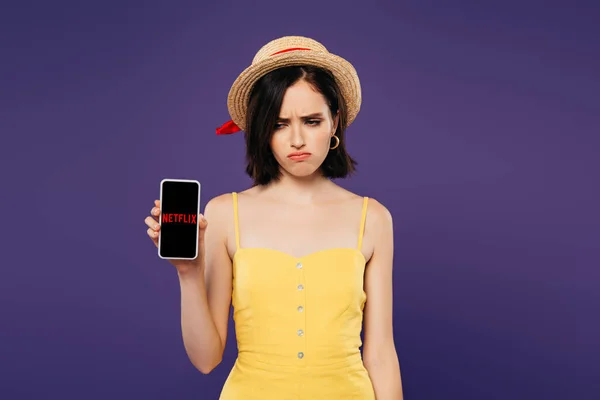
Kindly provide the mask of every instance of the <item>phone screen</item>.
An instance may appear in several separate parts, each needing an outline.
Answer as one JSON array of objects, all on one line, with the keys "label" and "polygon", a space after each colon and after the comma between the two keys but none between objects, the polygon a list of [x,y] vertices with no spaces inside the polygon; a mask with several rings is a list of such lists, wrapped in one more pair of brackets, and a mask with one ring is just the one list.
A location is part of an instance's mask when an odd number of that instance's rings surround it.
[{"label": "phone screen", "polygon": [[160,224],[158,253],[161,258],[174,259],[196,259],[198,250],[198,222],[200,191],[199,181],[189,180],[166,179],[161,182],[160,208],[161,212],[159,219]]}]

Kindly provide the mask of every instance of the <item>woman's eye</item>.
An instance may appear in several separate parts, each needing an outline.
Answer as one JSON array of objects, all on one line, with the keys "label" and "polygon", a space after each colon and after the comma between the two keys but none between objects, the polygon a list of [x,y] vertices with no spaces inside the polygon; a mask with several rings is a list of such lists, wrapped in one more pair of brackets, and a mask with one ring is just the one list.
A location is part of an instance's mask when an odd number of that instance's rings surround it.
[{"label": "woman's eye", "polygon": [[[321,122],[320,120],[310,120],[306,122],[306,123],[311,126],[319,126]],[[281,129],[284,125],[285,124],[277,123],[279,124],[275,124],[274,129],[276,130]]]}]

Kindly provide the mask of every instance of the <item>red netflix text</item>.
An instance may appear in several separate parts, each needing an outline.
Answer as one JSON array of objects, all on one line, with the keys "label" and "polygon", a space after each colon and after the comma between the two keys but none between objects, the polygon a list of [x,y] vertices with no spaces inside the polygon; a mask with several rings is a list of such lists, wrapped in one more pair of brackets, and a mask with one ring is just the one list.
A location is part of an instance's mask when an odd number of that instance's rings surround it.
[{"label": "red netflix text", "polygon": [[162,223],[177,223],[192,224],[196,224],[196,214],[168,213],[162,215]]}]

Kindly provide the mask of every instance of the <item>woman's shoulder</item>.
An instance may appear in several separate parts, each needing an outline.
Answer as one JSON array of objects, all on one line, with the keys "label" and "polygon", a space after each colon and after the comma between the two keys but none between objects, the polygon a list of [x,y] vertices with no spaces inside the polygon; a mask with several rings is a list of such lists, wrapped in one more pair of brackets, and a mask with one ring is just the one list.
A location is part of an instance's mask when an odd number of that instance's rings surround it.
[{"label": "woman's shoulder", "polygon": [[337,191],[338,189],[339,196],[336,196],[340,202],[350,201],[351,202],[363,202],[364,200],[368,200],[368,207],[376,210],[380,210],[385,207],[375,198],[367,194],[354,192],[345,188],[338,186]]},{"label": "woman's shoulder", "polygon": [[226,193],[218,194],[209,200],[206,205],[208,207],[209,205],[215,207],[219,207],[224,205],[228,203],[231,204],[232,202],[233,192],[228,192]]},{"label": "woman's shoulder", "polygon": [[233,206],[233,199],[232,192],[228,192],[217,195],[209,200],[206,204],[204,210],[204,214],[208,219],[208,215],[213,218],[227,217],[231,214],[231,210]]},{"label": "woman's shoulder", "polygon": [[347,200],[358,202],[363,202],[367,199],[367,215],[368,219],[372,221],[383,222],[387,220],[391,220],[391,214],[387,207],[381,202],[376,198],[367,194],[359,194],[343,188],[340,188],[345,192],[345,196]]},{"label": "woman's shoulder", "polygon": [[205,208],[205,212],[220,213],[230,213],[232,208],[234,205],[234,194],[238,197],[242,197],[253,194],[256,188],[252,188],[239,191],[226,192],[215,196],[209,200],[206,204]]}]

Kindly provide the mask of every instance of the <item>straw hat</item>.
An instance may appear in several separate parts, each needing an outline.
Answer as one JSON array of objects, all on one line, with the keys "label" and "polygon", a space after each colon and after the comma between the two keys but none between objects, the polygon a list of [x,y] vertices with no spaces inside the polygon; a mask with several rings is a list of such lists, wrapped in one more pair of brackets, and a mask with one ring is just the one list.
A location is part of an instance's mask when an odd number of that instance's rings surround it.
[{"label": "straw hat", "polygon": [[360,109],[362,99],[360,82],[355,69],[348,61],[341,57],[331,53],[320,43],[313,39],[300,36],[286,36],[271,41],[262,47],[256,54],[251,65],[244,70],[233,83],[228,95],[227,106],[232,119],[217,129],[217,134],[226,134],[245,129],[247,107],[251,90],[258,79],[277,68],[294,65],[311,65],[327,69],[333,74],[347,105],[348,116],[347,125],[352,124]]}]

